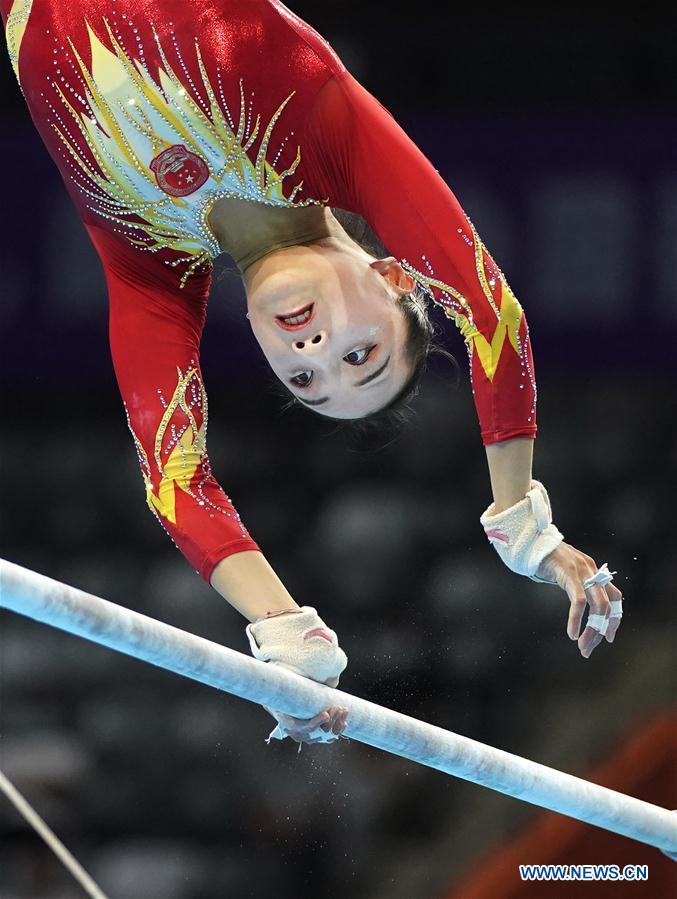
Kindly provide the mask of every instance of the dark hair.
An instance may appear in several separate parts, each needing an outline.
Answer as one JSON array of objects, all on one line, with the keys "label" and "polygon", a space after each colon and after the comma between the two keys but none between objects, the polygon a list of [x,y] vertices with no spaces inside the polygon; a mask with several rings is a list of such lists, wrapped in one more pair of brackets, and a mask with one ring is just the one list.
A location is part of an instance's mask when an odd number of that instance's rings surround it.
[{"label": "dark hair", "polygon": [[[402,296],[398,301],[407,326],[406,356],[412,364],[412,373],[399,392],[382,408],[365,416],[353,419],[337,419],[320,413],[323,417],[337,422],[342,429],[358,436],[368,436],[392,430],[394,437],[402,426],[410,420],[413,410],[409,403],[418,393],[430,357],[434,355],[442,356],[451,362],[456,372],[456,389],[458,385],[460,369],[454,356],[446,350],[433,342],[438,330],[428,315],[427,303],[432,301],[432,296],[427,289],[417,284],[414,290]],[[374,258],[383,258],[391,255],[365,220],[358,215],[340,209],[332,208],[332,213],[351,239]],[[285,408],[302,404],[295,395],[285,388],[291,398]]]}]

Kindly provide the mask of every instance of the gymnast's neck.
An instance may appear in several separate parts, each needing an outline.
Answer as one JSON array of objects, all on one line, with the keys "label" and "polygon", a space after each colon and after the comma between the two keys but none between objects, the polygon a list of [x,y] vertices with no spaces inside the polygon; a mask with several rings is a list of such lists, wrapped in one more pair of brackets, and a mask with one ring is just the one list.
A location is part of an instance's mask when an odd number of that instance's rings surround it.
[{"label": "gymnast's neck", "polygon": [[262,257],[277,249],[310,243],[330,237],[346,237],[345,233],[328,208],[316,205],[289,207],[268,206],[257,202],[233,198],[221,198],[213,207],[208,218],[210,227],[214,233],[222,250],[231,256],[242,273]]}]

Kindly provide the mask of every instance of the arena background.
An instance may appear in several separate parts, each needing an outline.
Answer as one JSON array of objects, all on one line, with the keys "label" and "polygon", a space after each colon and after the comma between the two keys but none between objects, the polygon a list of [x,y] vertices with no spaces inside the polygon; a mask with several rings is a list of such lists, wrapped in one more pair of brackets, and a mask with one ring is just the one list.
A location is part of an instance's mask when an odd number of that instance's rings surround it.
[{"label": "arena background", "polygon": [[[441,7],[322,0],[289,4],[331,41],[351,71],[390,109],[451,185],[520,299],[530,323],[539,391],[534,475],[546,484],[564,538],[617,571],[626,613],[614,646],[602,644],[586,662],[565,635],[568,602],[563,592],[510,574],[487,543],[477,519],[490,500],[489,479],[470,392],[464,346],[455,329],[438,317],[444,343],[462,364],[458,391],[449,365],[433,365],[417,403],[414,421],[387,450],[354,440],[307,412],[280,412],[281,403],[245,321],[242,290],[226,257],[217,268],[202,359],[210,401],[210,455],[213,469],[297,602],[314,606],[337,632],[350,661],[341,688],[520,755],[609,784],[665,806],[677,808],[674,738],[669,716],[675,702],[676,468],[677,208],[675,14],[652,15],[635,6],[628,15],[542,8],[534,17],[472,5]],[[601,847],[594,827],[576,831],[525,804],[350,742],[310,747],[263,742],[273,723],[264,710],[4,612],[0,618],[0,765],[114,899],[239,899],[265,897],[404,899],[577,895],[576,885],[539,884],[539,892],[520,891],[516,861],[649,863],[649,883],[611,885],[609,895],[669,896],[674,867],[658,852],[619,837]],[[104,285],[98,261],[32,126],[9,65],[2,56],[2,218],[0,327],[2,332],[2,557],[246,652],[245,621],[192,571],[148,512],[108,353]],[[0,802],[0,894],[6,899],[64,899],[81,895],[67,873],[4,800]],[[594,895],[607,895],[600,883],[579,885]],[[504,854],[521,838],[514,865]]]}]

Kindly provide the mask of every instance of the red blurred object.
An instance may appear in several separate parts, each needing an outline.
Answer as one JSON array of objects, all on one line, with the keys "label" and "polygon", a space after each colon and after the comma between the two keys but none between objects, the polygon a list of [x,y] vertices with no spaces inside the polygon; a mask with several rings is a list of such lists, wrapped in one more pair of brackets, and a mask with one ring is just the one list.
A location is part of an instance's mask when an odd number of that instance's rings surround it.
[{"label": "red blurred object", "polygon": [[[578,897],[603,897],[650,896],[654,899],[674,899],[677,895],[677,863],[653,847],[552,812],[547,812],[538,816],[524,832],[500,849],[496,849],[476,862],[471,871],[452,886],[440,899],[536,899],[545,896]],[[674,709],[666,709],[644,726],[625,743],[610,761],[590,772],[582,772],[580,776],[599,784],[664,807],[677,808],[677,720]],[[648,865],[648,881],[521,881],[519,873],[519,864],[605,865]]]}]

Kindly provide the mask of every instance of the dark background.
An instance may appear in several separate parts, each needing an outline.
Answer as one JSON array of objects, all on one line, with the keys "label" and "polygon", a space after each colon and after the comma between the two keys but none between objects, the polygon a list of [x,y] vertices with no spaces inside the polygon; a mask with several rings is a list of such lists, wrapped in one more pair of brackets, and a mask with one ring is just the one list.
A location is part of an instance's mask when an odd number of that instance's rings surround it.
[{"label": "dark background", "polygon": [[[227,259],[219,262],[203,347],[203,367],[210,396],[210,455],[213,468],[271,563],[299,603],[314,606],[338,634],[350,661],[340,687],[490,744],[580,775],[605,759],[675,697],[676,479],[677,211],[675,15],[550,9],[534,16],[470,4],[440,7],[327,1],[289,5],[329,39],[350,69],[395,115],[453,188],[527,312],[540,394],[534,473],[549,489],[556,522],[568,541],[615,570],[627,604],[619,637],[584,661],[566,635],[566,594],[509,573],[487,543],[477,519],[492,498],[460,336],[439,317],[441,342],[457,356],[463,372],[458,391],[449,366],[434,364],[417,401],[415,421],[385,451],[348,437],[310,413],[284,412],[244,318],[244,296]],[[0,765],[115,899],[347,896],[368,899],[437,899],[537,814],[530,806],[349,742],[317,747],[263,741],[274,723],[263,710],[7,613],[0,617],[1,688]],[[33,129],[10,67],[2,56],[0,150],[3,219],[0,270],[2,353],[1,556],[245,652],[244,620],[194,574],[149,514],[108,353],[105,292],[99,264],[53,166]],[[5,899],[62,899],[80,894],[60,865],[4,801],[0,803],[0,895]],[[622,864],[636,861],[631,841],[623,841],[621,857],[595,860]],[[675,784],[667,785],[664,806],[677,807]]]}]

